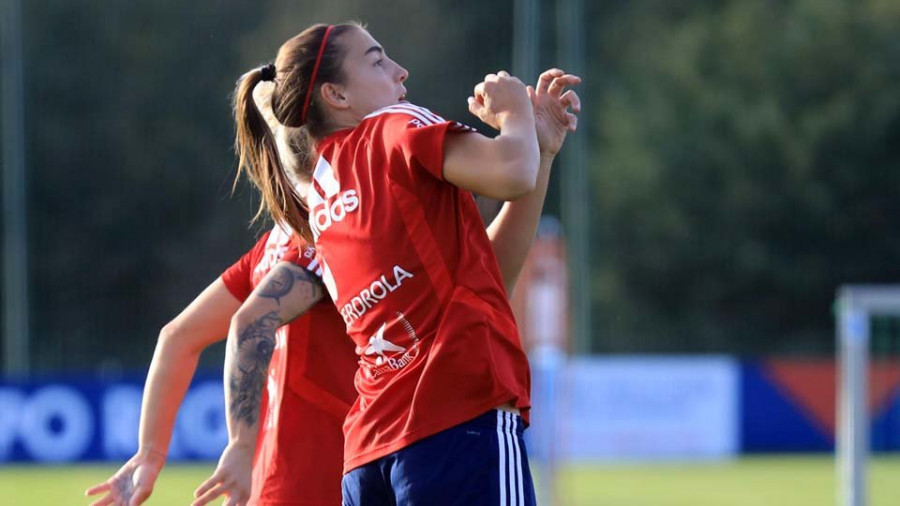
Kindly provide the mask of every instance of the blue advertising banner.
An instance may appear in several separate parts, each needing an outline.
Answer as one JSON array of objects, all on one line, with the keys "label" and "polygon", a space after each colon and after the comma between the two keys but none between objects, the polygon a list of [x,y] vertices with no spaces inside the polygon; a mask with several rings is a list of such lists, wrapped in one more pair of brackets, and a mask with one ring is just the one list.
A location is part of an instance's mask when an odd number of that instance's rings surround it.
[{"label": "blue advertising banner", "polygon": [[[533,358],[533,423],[527,434],[532,455],[541,460],[578,461],[619,461],[653,459],[724,459],[740,453],[797,452],[826,452],[834,449],[836,368],[833,360],[740,360],[722,356],[630,356],[554,358]],[[134,377],[112,381],[78,378],[33,379],[24,381],[0,380],[0,462],[126,461],[137,449],[143,378]],[[199,375],[188,390],[176,420],[170,450],[170,460],[217,460],[227,440],[221,375],[217,373]],[[871,379],[872,451],[900,451],[900,369],[890,364],[873,368]]]},{"label": "blue advertising banner", "polygon": [[[111,382],[66,379],[57,381],[0,382],[0,462],[58,462],[104,460],[122,461],[130,457],[136,452],[143,383],[142,379]],[[170,448],[170,460],[206,460],[218,458],[227,441],[221,376],[208,375],[195,381],[187,393],[176,421]]]}]

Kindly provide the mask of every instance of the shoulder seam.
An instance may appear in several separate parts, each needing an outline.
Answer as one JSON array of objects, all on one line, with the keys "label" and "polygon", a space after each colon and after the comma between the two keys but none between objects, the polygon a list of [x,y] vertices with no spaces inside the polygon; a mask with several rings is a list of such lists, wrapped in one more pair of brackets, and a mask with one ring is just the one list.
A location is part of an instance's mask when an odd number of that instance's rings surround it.
[{"label": "shoulder seam", "polygon": [[448,121],[444,119],[425,108],[408,103],[399,103],[378,110],[366,116],[364,119],[368,119],[387,114],[404,114],[418,120],[426,125],[431,125]]}]

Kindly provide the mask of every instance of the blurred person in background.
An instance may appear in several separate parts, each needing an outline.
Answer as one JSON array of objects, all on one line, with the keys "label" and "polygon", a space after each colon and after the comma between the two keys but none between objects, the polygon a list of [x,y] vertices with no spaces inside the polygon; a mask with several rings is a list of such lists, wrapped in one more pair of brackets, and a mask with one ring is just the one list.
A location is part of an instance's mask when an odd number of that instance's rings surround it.
[{"label": "blurred person in background", "polygon": [[[274,66],[253,70],[239,80],[235,101],[240,166],[260,189],[269,212],[305,237],[315,236],[324,280],[356,344],[361,366],[355,378],[359,396],[345,423],[344,504],[387,504],[504,501],[508,493],[513,504],[535,503],[522,437],[528,406],[528,368],[507,300],[534,234],[552,161],[568,131],[575,131],[579,102],[574,92],[562,90],[581,81],[556,69],[543,73],[535,90],[502,72],[487,76],[469,100],[471,112],[501,132],[497,139],[489,139],[458,123],[446,122],[429,111],[405,102],[406,70],[389,59],[374,39],[358,25],[315,25],[282,45]],[[239,400],[257,397],[240,386],[255,384],[246,380],[245,365],[267,359],[254,344],[244,346],[232,327],[226,358],[226,391],[230,441],[213,476],[196,491],[198,506],[225,492],[229,504],[244,504],[245,496],[231,485],[246,475],[257,430],[252,403],[242,407]],[[272,105],[279,123],[307,131],[319,157],[306,197],[313,220],[280,163],[276,143],[250,96],[257,83],[275,78]],[[503,200],[523,199],[507,205],[485,235],[472,197],[465,189]],[[492,237],[491,228],[518,212],[528,215],[530,227],[513,227]],[[360,310],[336,286],[362,286],[361,277],[377,280],[360,294]],[[417,286],[386,303],[389,293],[399,290],[404,283]],[[512,254],[516,261],[497,261],[489,250],[493,248],[499,257]],[[342,224],[346,226],[328,236],[327,229]]]}]

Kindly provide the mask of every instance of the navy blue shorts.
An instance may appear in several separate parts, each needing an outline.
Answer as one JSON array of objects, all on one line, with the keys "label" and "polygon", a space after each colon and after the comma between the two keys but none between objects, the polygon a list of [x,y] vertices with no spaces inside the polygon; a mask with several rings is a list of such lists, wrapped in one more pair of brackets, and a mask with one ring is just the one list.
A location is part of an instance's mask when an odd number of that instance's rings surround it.
[{"label": "navy blue shorts", "polygon": [[536,502],[523,436],[524,425],[520,417],[503,411],[493,410],[484,415],[426,438],[398,451],[352,470],[342,478],[343,506],[432,506],[451,505],[534,506]]}]

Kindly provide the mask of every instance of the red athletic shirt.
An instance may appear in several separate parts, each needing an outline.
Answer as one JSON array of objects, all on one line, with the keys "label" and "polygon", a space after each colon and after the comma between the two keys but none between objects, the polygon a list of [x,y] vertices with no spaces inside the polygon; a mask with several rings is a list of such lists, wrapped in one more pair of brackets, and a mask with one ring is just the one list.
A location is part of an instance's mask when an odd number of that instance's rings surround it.
[{"label": "red athletic shirt", "polygon": [[[352,378],[357,366],[352,344],[347,341],[343,321],[330,302],[326,300],[317,304],[304,315],[277,331],[275,347],[269,369],[267,387],[263,394],[260,417],[260,434],[254,458],[251,505],[267,506],[284,505],[328,505],[341,503],[341,466],[343,450],[342,423],[356,395],[353,386]],[[280,261],[289,261],[313,272],[321,273],[312,248],[276,227],[261,238],[255,246],[220,276],[227,288],[239,300],[244,301],[267,273]]]},{"label": "red athletic shirt", "polygon": [[530,373],[495,257],[471,193],[442,180],[444,137],[472,130],[466,126],[441,119],[425,109],[406,103],[375,111],[353,129],[336,132],[318,144],[319,157],[308,198],[318,257],[323,263],[323,279],[357,347],[361,366],[354,379],[359,396],[345,423],[345,472],[402,448],[418,440],[471,419],[510,401],[528,418]]}]

